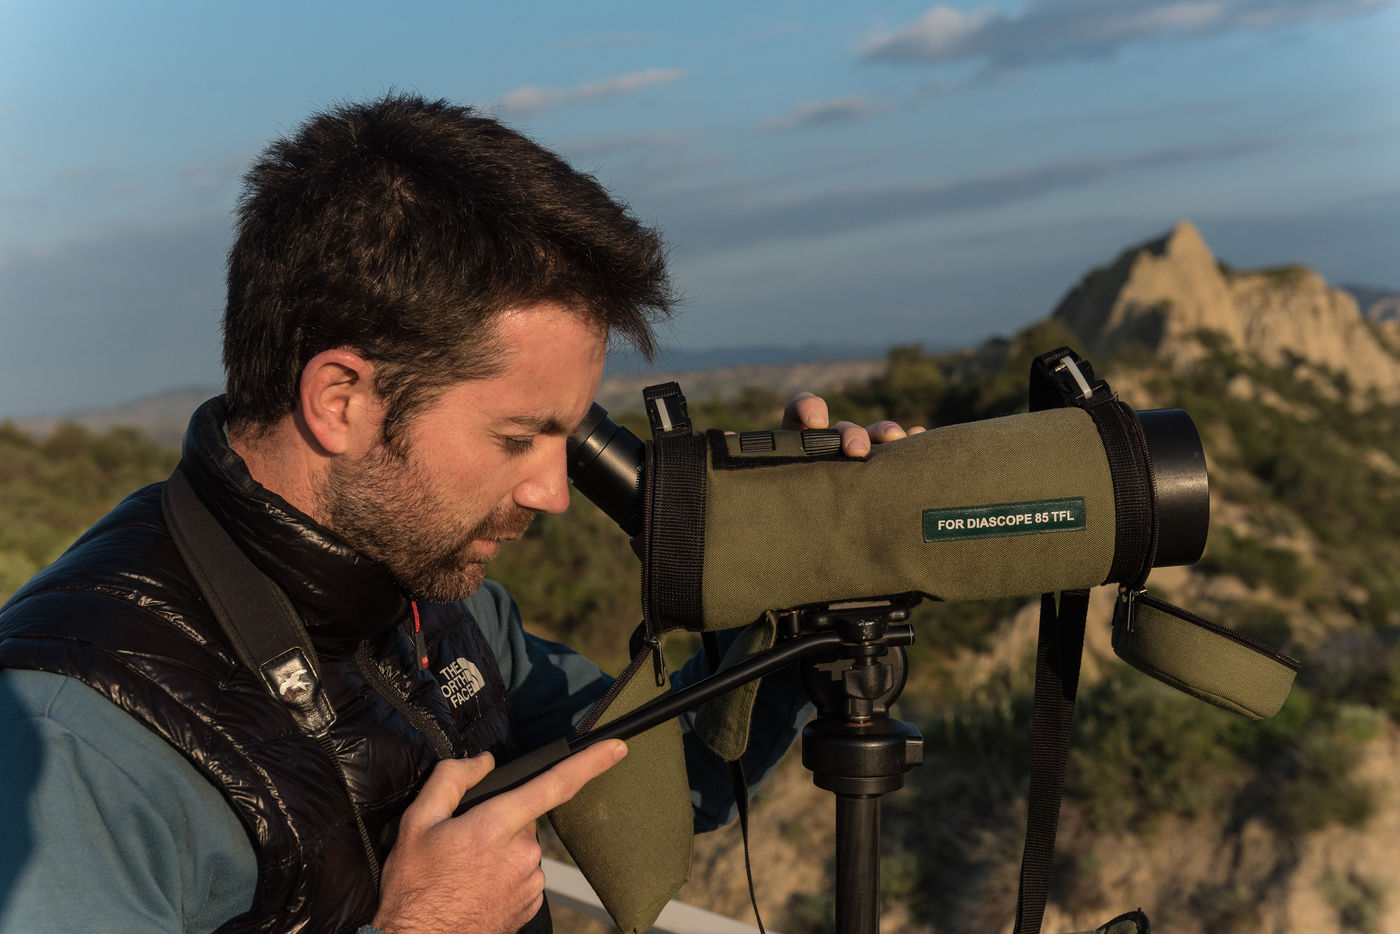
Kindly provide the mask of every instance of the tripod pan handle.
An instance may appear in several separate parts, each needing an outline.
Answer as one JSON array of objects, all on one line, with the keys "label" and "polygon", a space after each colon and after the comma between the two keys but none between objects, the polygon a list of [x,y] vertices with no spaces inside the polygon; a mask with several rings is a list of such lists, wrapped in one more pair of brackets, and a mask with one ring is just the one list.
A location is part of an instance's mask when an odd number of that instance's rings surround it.
[{"label": "tripod pan handle", "polygon": [[467,791],[453,816],[458,816],[473,806],[520,785],[557,764],[573,753],[567,739],[559,739],[499,766],[485,776],[483,780]]}]

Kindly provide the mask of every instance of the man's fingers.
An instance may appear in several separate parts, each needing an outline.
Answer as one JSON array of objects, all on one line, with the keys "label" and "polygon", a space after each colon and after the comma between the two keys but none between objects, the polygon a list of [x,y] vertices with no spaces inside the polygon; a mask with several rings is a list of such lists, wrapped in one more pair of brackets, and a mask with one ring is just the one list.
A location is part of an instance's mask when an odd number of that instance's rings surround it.
[{"label": "man's fingers", "polygon": [[870,425],[866,429],[874,443],[883,443],[904,438],[908,433],[896,422],[889,420],[883,420]]},{"label": "man's fingers", "polygon": [[848,421],[843,420],[836,423],[833,427],[841,433],[842,452],[849,457],[863,457],[870,453],[871,445],[871,438],[867,429]]},{"label": "man's fingers", "polygon": [[[864,457],[870,453],[872,445],[901,439],[924,431],[923,426],[906,429],[893,420],[882,420],[865,427],[843,420],[830,426],[840,432],[843,453],[850,457]],[[829,413],[825,400],[809,392],[802,392],[793,396],[784,409],[782,424],[783,430],[798,430],[806,428],[825,428],[829,422]]]},{"label": "man's fingers", "polygon": [[605,772],[624,757],[627,751],[626,745],[620,740],[608,740],[591,746],[570,756],[519,787],[501,795],[491,803],[499,803],[509,810],[508,822],[522,827],[533,823],[539,817],[570,799],[589,781]]},{"label": "man's fingers", "polygon": [[890,420],[883,420],[864,427],[848,421],[839,421],[833,427],[839,430],[841,434],[843,454],[853,457],[862,457],[870,453],[872,444],[879,444],[902,439],[910,435],[921,433],[927,430],[920,425],[906,430],[897,422]]},{"label": "man's fingers", "polygon": [[826,428],[829,422],[829,413],[824,400],[810,392],[801,392],[791,398],[784,409],[781,426],[782,430],[799,430],[809,428]]},{"label": "man's fingers", "polygon": [[426,827],[440,822],[452,816],[467,791],[483,779],[494,767],[494,760],[489,752],[465,759],[445,759],[438,762],[413,803],[405,810],[402,821],[403,827]]}]

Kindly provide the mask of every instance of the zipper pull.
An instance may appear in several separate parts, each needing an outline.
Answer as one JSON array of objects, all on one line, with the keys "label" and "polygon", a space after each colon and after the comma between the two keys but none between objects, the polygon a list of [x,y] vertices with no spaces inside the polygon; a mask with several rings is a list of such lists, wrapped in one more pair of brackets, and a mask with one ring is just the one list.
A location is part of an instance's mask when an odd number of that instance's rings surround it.
[{"label": "zipper pull", "polygon": [[426,670],[429,666],[429,659],[421,625],[421,619],[416,601],[410,600],[413,616],[413,642],[420,669]]},{"label": "zipper pull", "polygon": [[664,658],[660,637],[654,634],[648,634],[647,640],[651,647],[655,677],[655,683],[658,688],[666,686],[667,682]]},{"label": "zipper pull", "polygon": [[1112,624],[1115,631],[1132,632],[1136,611],[1136,603],[1139,597],[1145,594],[1145,588],[1130,588],[1120,584]]},{"label": "zipper pull", "polygon": [[635,663],[644,649],[652,654],[656,687],[665,687],[667,683],[664,658],[659,636],[653,631],[649,620],[644,618],[631,635],[628,642],[628,656]]}]

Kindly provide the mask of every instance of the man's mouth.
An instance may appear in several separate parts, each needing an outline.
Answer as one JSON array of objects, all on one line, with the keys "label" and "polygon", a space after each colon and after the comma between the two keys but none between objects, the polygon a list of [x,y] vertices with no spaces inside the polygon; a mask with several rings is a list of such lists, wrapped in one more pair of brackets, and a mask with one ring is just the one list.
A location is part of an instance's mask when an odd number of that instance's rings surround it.
[{"label": "man's mouth", "polygon": [[470,563],[484,563],[492,559],[498,554],[503,542],[517,541],[522,538],[534,515],[515,516],[515,521],[502,521],[487,524],[481,531],[488,533],[471,540],[467,548],[467,553]]},{"label": "man's mouth", "polygon": [[498,554],[503,542],[518,541],[521,536],[510,536],[506,537],[493,537],[476,539],[471,550],[473,557],[473,561],[479,562],[489,560]]}]

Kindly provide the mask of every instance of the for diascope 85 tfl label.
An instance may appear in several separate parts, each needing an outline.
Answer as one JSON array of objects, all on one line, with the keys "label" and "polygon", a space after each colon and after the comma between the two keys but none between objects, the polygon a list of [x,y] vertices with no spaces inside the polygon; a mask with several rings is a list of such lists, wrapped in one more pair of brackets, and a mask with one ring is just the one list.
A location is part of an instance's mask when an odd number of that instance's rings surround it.
[{"label": "for diascope 85 tfl label", "polygon": [[924,510],[923,515],[923,538],[925,542],[935,542],[1080,530],[1086,527],[1086,510],[1083,497]]}]

